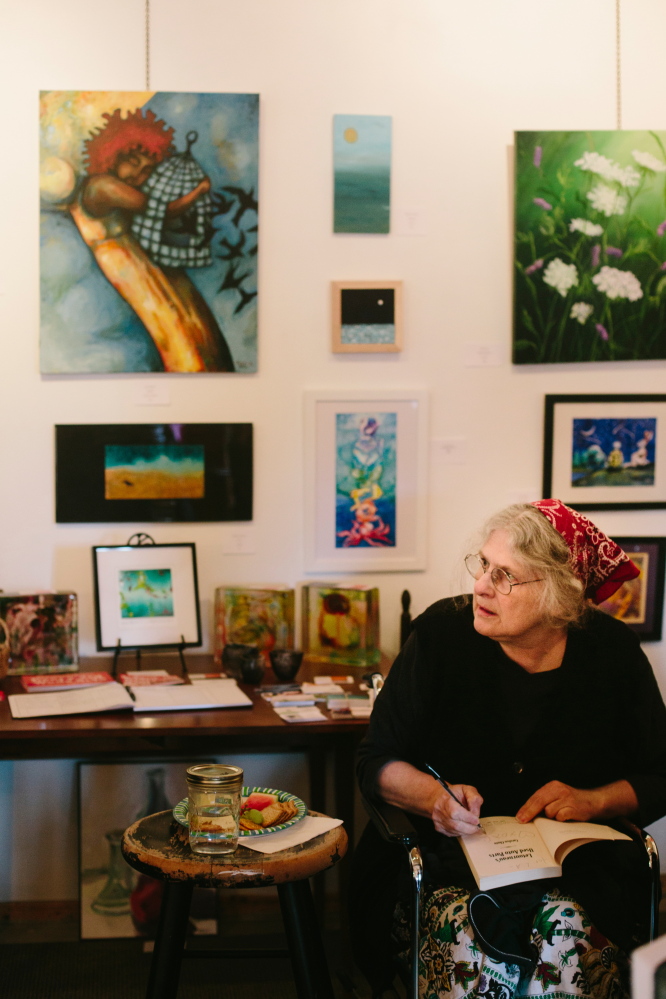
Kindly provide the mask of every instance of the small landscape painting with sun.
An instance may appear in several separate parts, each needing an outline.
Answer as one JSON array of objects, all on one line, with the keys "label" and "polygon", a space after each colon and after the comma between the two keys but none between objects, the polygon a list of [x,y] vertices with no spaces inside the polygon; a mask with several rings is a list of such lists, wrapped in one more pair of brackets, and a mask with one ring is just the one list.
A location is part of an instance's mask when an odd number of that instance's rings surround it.
[{"label": "small landscape painting with sun", "polygon": [[334,233],[388,233],[390,226],[391,143],[391,118],[387,116],[349,115],[334,115]]},{"label": "small landscape painting with sun", "polygon": [[526,364],[666,358],[666,131],[517,132],[515,139],[515,247],[513,345],[513,363]]},{"label": "small landscape painting with sun", "polygon": [[657,422],[656,418],[629,419],[605,418],[574,418],[572,430],[572,450],[571,483],[572,487],[653,486],[655,478],[655,455]]},{"label": "small landscape painting with sun", "polygon": [[172,576],[170,569],[146,569],[144,570],[120,570],[119,577],[120,612],[122,618],[168,617],[174,615]]}]

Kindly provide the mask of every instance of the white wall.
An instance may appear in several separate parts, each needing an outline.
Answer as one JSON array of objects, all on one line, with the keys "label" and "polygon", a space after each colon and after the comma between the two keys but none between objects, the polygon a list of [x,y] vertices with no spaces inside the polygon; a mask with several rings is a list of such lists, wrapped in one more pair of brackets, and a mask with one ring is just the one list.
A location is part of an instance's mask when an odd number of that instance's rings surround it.
[{"label": "white wall", "polygon": [[[356,576],[381,588],[383,646],[396,650],[400,591],[410,588],[415,612],[459,587],[464,541],[490,513],[516,498],[540,496],[543,398],[547,392],[663,392],[666,361],[512,368],[509,362],[511,281],[511,150],[513,129],[609,129],[615,126],[615,0],[466,0],[243,0],[152,0],[152,88],[160,90],[257,92],[261,94],[259,373],[255,375],[149,376],[168,380],[171,404],[153,411],[133,404],[134,385],[148,376],[41,377],[38,356],[38,199],[37,90],[143,88],[143,0],[118,0],[112,5],[82,0],[25,0],[4,9],[0,51],[4,153],[0,158],[3,238],[0,242],[0,396],[1,542],[0,584],[4,589],[73,588],[80,596],[82,653],[94,653],[90,546],[125,541],[133,525],[57,525],[53,521],[53,424],[61,423],[181,421],[251,421],[255,427],[255,555],[221,555],[226,525],[137,525],[162,541],[196,541],[206,644],[210,648],[213,589],[224,582],[303,582],[302,393],[305,388],[427,387],[431,394],[431,438],[465,437],[469,463],[450,467],[433,458],[430,470],[429,567],[424,573]],[[410,237],[332,235],[331,117],[335,113],[387,114],[393,117],[393,208],[417,207],[427,212],[428,235]],[[332,355],[329,346],[329,280],[403,278],[407,344],[399,355]],[[661,0],[623,0],[623,127],[662,128],[666,70],[662,56],[666,9]],[[595,520],[610,534],[666,535],[666,511],[599,513]],[[499,346],[503,365],[484,369],[463,366],[465,346],[472,342]],[[656,642],[645,647],[666,693],[666,651]],[[19,801],[10,763],[0,765],[2,800]],[[33,888],[14,877],[11,897],[24,899]],[[69,800],[70,776],[62,776],[64,798]],[[9,856],[3,836],[0,829],[0,856]]]}]

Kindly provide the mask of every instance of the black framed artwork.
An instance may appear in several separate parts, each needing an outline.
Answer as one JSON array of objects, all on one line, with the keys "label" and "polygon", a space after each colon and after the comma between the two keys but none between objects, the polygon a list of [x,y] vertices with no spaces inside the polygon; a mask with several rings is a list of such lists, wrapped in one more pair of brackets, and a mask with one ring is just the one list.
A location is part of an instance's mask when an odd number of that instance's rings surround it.
[{"label": "black framed artwork", "polygon": [[112,522],[158,522],[247,521],[252,519],[253,475],[253,425],[248,423],[218,424],[163,424],[56,425],[56,523]]},{"label": "black framed artwork", "polygon": [[666,395],[582,395],[547,395],[545,399],[543,489],[543,498],[556,497],[577,510],[652,509],[666,508]]},{"label": "black framed artwork", "polygon": [[190,542],[142,545],[96,546],[92,549],[94,582],[97,651],[107,651],[119,648],[146,648],[173,645],[200,646],[202,642],[195,544]]},{"label": "black framed artwork", "polygon": [[626,553],[639,568],[640,574],[636,579],[624,582],[618,591],[599,606],[602,611],[623,621],[640,635],[641,641],[661,641],[664,595],[664,586],[666,566],[666,537],[614,537],[613,539]]}]

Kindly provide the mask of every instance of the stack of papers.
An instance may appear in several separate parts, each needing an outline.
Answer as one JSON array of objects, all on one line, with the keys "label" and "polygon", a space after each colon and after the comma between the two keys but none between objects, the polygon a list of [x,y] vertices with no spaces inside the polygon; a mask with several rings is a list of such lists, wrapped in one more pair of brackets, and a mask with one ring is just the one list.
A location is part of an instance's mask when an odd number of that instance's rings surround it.
[{"label": "stack of papers", "polygon": [[124,685],[132,688],[136,687],[157,685],[161,684],[172,685],[179,685],[185,682],[183,678],[170,673],[166,670],[145,670],[143,671],[130,671],[120,674],[120,682]]}]

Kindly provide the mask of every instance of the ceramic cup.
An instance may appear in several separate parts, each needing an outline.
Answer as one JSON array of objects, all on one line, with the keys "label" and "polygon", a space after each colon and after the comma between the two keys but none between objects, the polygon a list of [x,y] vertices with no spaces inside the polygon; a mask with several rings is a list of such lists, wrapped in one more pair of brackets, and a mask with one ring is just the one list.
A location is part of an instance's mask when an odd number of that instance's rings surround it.
[{"label": "ceramic cup", "polygon": [[259,685],[264,677],[265,669],[265,662],[262,654],[258,648],[253,647],[253,655],[249,655],[241,660],[241,678],[244,683],[254,685]]},{"label": "ceramic cup", "polygon": [[221,659],[223,668],[227,675],[236,679],[242,679],[246,682],[254,682],[249,680],[244,680],[243,669],[244,662],[254,662],[260,655],[259,651],[256,646],[238,643],[229,643],[223,647]]},{"label": "ceramic cup", "polygon": [[269,653],[273,671],[278,679],[285,681],[290,681],[294,679],[301,665],[303,657],[303,652],[290,649],[274,649]]}]

